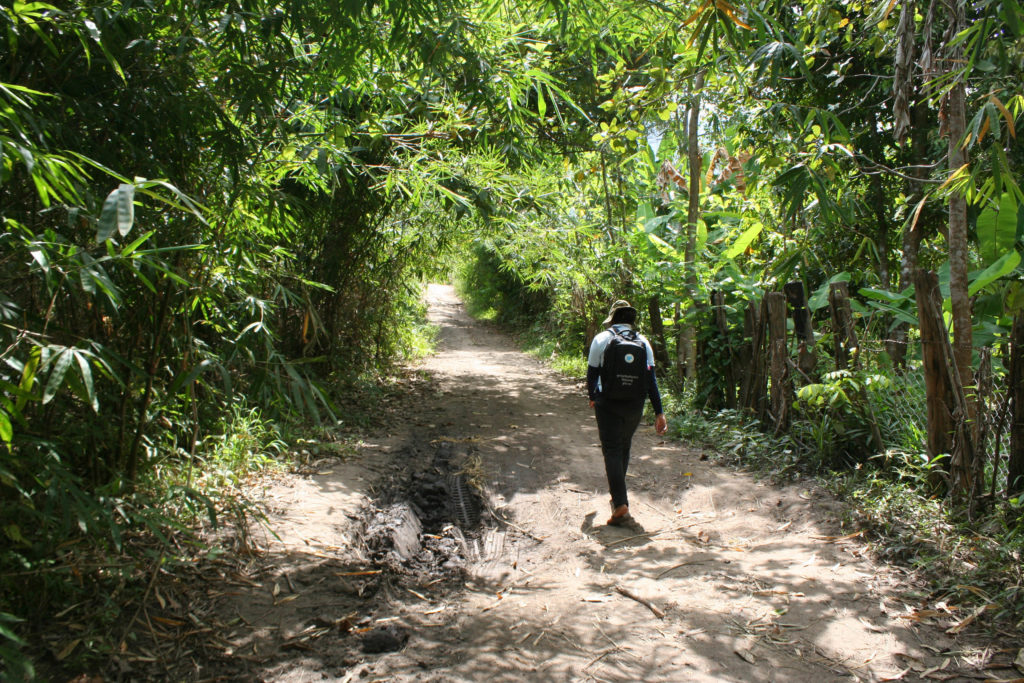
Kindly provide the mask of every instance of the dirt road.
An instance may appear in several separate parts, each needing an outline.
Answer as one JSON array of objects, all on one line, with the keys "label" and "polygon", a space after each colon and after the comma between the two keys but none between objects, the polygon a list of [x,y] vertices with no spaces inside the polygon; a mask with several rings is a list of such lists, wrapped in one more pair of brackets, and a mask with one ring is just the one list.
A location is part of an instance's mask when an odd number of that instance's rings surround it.
[{"label": "dirt road", "polygon": [[[946,652],[960,647],[943,631],[967,615],[950,612],[925,618],[897,570],[873,563],[859,538],[844,538],[836,522],[838,505],[808,487],[775,487],[706,460],[685,445],[657,438],[650,424],[640,426],[629,478],[631,508],[642,530],[604,527],[609,506],[594,422],[581,387],[516,350],[510,340],[468,318],[449,287],[433,286],[428,291],[431,318],[440,328],[439,352],[422,365],[423,380],[380,438],[364,444],[356,457],[315,463],[315,472],[275,482],[264,489],[277,539],[264,531],[256,537],[264,551],[208,595],[215,606],[202,618],[220,628],[210,659],[193,661],[188,677],[280,681],[766,681],[921,680],[922,674],[947,679],[971,662]],[[451,500],[454,477],[459,471],[487,494],[469,503]],[[471,518],[467,530],[452,524],[452,508]],[[410,524],[425,527],[408,548]],[[411,510],[427,521],[403,518]]]}]

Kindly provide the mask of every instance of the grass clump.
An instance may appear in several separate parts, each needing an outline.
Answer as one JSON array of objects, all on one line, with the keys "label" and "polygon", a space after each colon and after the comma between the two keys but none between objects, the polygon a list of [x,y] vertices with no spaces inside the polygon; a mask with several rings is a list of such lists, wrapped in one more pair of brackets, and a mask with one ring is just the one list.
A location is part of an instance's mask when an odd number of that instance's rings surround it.
[{"label": "grass clump", "polygon": [[587,358],[578,353],[566,353],[560,343],[556,340],[546,339],[535,333],[521,335],[519,342],[522,349],[527,353],[544,362],[564,376],[576,379],[582,379],[586,377],[587,371]]}]

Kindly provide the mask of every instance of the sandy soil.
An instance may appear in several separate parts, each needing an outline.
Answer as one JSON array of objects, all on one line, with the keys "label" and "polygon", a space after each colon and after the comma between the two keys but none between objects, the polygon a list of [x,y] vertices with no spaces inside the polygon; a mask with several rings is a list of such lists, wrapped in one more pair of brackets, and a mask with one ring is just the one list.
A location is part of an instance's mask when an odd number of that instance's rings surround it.
[{"label": "sandy soil", "polygon": [[[701,458],[700,451],[657,437],[648,423],[636,435],[629,479],[631,507],[641,529],[605,527],[609,506],[596,428],[582,387],[516,350],[510,340],[467,317],[450,287],[432,286],[428,292],[431,318],[440,328],[439,353],[424,362],[403,406],[391,413],[387,430],[364,443],[355,457],[315,462],[312,472],[266,482],[261,495],[272,511],[266,527],[255,530],[252,542],[262,548],[245,566],[228,569],[204,591],[210,606],[192,620],[214,627],[205,656],[184,657],[176,676],[192,679],[291,681],[726,681],[953,680],[1020,675],[981,667],[992,661],[946,631],[969,615],[951,606],[923,604],[899,569],[875,563],[859,537],[847,538],[838,525],[839,505],[810,486],[777,487]],[[366,547],[367,522],[408,483],[442,476],[444,469],[465,471],[486,493],[480,528],[462,533],[448,525],[427,534],[437,556],[445,542],[463,548],[462,556],[439,565],[385,563]],[[384,626],[392,638],[376,649],[367,640]]]}]

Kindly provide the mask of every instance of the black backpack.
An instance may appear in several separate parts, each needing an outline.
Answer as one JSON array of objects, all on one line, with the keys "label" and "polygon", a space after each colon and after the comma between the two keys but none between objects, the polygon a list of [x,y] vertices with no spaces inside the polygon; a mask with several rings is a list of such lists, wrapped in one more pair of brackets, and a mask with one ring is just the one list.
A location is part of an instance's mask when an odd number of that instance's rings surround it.
[{"label": "black backpack", "polygon": [[647,384],[648,376],[646,347],[635,330],[626,330],[620,333],[611,327],[612,337],[604,351],[601,375],[602,394],[606,398],[617,401],[643,401],[647,394]]}]

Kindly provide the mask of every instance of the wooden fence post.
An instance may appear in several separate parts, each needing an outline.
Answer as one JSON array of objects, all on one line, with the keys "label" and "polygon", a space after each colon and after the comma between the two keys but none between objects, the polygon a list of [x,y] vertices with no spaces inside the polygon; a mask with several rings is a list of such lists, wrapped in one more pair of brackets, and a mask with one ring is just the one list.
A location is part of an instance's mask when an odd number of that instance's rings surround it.
[{"label": "wooden fence post", "polygon": [[[917,304],[927,407],[927,449],[929,461],[942,454],[951,454],[953,450],[953,433],[954,429],[953,412],[954,400],[944,348],[948,334],[943,322],[941,311],[936,302],[939,297],[937,275],[932,271],[917,270],[914,275],[915,298]],[[943,469],[948,471],[948,461],[943,464]],[[932,484],[941,483],[933,479]]]},{"label": "wooden fence post", "polygon": [[806,379],[813,381],[815,374],[817,358],[814,348],[815,344],[813,326],[803,284],[799,281],[793,281],[785,284],[784,289],[791,316],[794,322],[794,328],[798,342],[798,357],[797,366]]},{"label": "wooden fence post", "polygon": [[1007,481],[1007,494],[1012,497],[1024,493],[1024,314],[1015,315],[1011,335],[1010,368],[1007,390],[1012,393],[1012,406]]},{"label": "wooden fence post", "polygon": [[[929,307],[929,324],[935,327],[935,343],[940,349],[941,359],[938,371],[945,373],[948,390],[945,407],[950,413],[949,426],[952,431],[950,453],[947,472],[950,491],[959,501],[964,503],[969,518],[973,514],[980,491],[983,472],[979,445],[977,439],[976,415],[973,414],[966,389],[961,383],[961,375],[957,367],[957,361],[942,314],[942,298],[939,292],[936,274],[928,272],[926,287],[928,291],[925,301]],[[925,321],[920,307],[922,300],[918,295],[919,317],[923,343]],[[929,412],[932,408],[932,401],[929,395]],[[926,390],[928,385],[926,374]]]},{"label": "wooden fence post", "polygon": [[767,385],[767,338],[766,331],[767,303],[763,300],[759,305],[752,301],[748,305],[745,316],[745,334],[750,340],[748,347],[749,361],[742,383],[740,405],[754,414],[763,423],[766,417],[767,405],[766,399]]},{"label": "wooden fence post", "polygon": [[719,381],[723,382],[722,392],[726,409],[736,409],[736,402],[735,355],[732,350],[733,345],[728,326],[725,308],[725,294],[719,290],[711,293],[711,303],[715,324],[720,342],[725,348],[725,374]]},{"label": "wooden fence post", "polygon": [[771,292],[766,295],[765,300],[767,304],[768,316],[769,363],[771,380],[770,385],[770,408],[776,433],[780,433],[788,427],[790,408],[792,401],[792,382],[789,370],[786,335],[786,303],[785,294],[778,292]]},{"label": "wooden fence post", "polygon": [[850,364],[850,355],[853,354],[852,363],[856,369],[859,353],[858,342],[853,323],[852,312],[849,300],[849,291],[847,282],[835,282],[830,285],[829,294],[829,301],[832,321],[836,368],[841,370],[847,368]]}]

